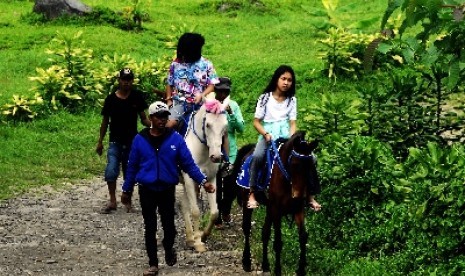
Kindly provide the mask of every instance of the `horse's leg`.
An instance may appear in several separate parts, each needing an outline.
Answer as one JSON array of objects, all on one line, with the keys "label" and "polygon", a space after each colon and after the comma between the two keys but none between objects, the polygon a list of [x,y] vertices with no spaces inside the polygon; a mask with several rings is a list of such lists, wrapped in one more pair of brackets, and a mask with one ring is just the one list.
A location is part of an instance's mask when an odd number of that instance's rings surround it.
[{"label": "horse's leg", "polygon": [[247,208],[248,194],[249,194],[247,189],[242,189],[241,193],[242,201],[242,229],[244,237],[244,247],[243,251],[242,262],[243,270],[247,272],[251,272],[251,262],[250,243],[251,225],[251,221],[253,209]]},{"label": "horse's leg", "polygon": [[207,197],[209,205],[210,211],[210,216],[208,224],[204,230],[201,237],[202,242],[205,242],[209,235],[210,235],[215,223],[217,218],[218,218],[219,213],[218,212],[218,207],[216,199],[216,194],[214,193],[207,193]]},{"label": "horse's leg", "polygon": [[189,204],[191,215],[192,221],[192,225],[194,236],[194,243],[193,248],[198,252],[203,252],[207,250],[204,244],[201,240],[200,223],[200,211],[199,207],[197,203],[197,198],[196,185],[190,177],[188,180],[186,176],[185,183],[185,188],[187,199],[187,203]]},{"label": "horse's leg", "polygon": [[266,214],[264,224],[262,230],[262,269],[265,273],[270,271],[270,267],[268,255],[268,246],[271,234],[272,217],[273,219],[271,208],[272,210],[272,206],[269,204],[266,209]]},{"label": "horse's leg", "polygon": [[281,222],[281,214],[277,214],[280,212],[275,212],[274,216],[273,216],[274,238],[274,242],[273,246],[275,253],[275,260],[274,275],[278,276],[282,275],[281,268],[281,261],[282,243]]},{"label": "horse's leg", "polygon": [[194,235],[192,223],[192,219],[190,214],[190,210],[188,200],[185,184],[183,186],[184,192],[183,190],[182,196],[180,200],[181,210],[185,223],[186,241],[186,245],[191,248],[195,247],[194,246]]},{"label": "horse's leg", "polygon": [[298,266],[298,268],[296,272],[297,276],[302,276],[306,275],[305,271],[306,265],[306,246],[308,238],[308,234],[305,227],[305,218],[303,208],[301,212],[300,212],[295,215],[295,219],[298,229],[299,236],[300,254]]}]

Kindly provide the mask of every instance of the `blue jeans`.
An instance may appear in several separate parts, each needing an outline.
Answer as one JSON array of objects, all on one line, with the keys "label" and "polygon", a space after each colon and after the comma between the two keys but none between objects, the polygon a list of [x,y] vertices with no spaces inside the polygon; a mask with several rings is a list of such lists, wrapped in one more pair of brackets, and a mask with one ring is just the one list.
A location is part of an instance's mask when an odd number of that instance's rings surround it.
[{"label": "blue jeans", "polygon": [[254,192],[256,191],[257,181],[256,183],[258,172],[264,165],[265,164],[266,152],[268,145],[267,141],[264,139],[260,139],[257,143],[255,147],[254,151],[252,155],[252,159],[250,167],[250,175],[249,182],[250,192]]},{"label": "blue jeans", "polygon": [[119,175],[120,169],[120,163],[121,165],[123,174],[123,178],[125,177],[129,156],[130,146],[124,145],[114,142],[110,142],[109,147],[107,153],[107,165],[105,171],[105,181],[110,182],[116,182]]}]

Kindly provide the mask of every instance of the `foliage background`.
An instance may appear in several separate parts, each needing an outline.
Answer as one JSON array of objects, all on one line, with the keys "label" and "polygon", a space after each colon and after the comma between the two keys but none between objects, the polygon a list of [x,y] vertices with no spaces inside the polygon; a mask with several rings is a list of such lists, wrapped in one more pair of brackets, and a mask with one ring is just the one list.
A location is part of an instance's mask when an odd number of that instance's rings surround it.
[{"label": "foliage background", "polygon": [[[93,50],[92,63],[105,69],[113,66],[107,57],[129,56],[139,63],[175,55],[167,43],[173,42],[181,30],[194,30],[206,36],[204,55],[212,60],[219,74],[233,79],[232,97],[239,102],[246,121],[246,130],[239,140],[240,145],[257,140],[257,135],[251,124],[256,99],[266,85],[276,67],[284,63],[293,66],[296,72],[300,113],[299,128],[308,130],[310,137],[322,139],[318,155],[323,191],[319,198],[324,207],[321,213],[307,215],[307,228],[310,234],[307,257],[310,275],[422,275],[426,274],[459,275],[465,271],[463,239],[465,203],[463,181],[464,147],[459,143],[447,143],[441,137],[445,128],[450,136],[463,128],[462,85],[447,88],[451,95],[430,96],[433,89],[420,81],[431,74],[421,57],[446,57],[407,38],[422,30],[420,23],[403,30],[405,39],[399,38],[379,47],[385,55],[372,56],[373,70],[385,71],[365,78],[361,60],[368,43],[376,41],[382,21],[395,30],[398,23],[382,18],[386,10],[393,11],[400,7],[410,13],[417,11],[416,22],[425,23],[423,16],[437,10],[442,1],[332,0],[282,0],[221,0],[121,1],[83,0],[85,4],[96,7],[107,17],[106,21],[67,18],[48,22],[31,13],[33,1],[8,0],[0,2],[0,83],[2,88],[0,106],[9,103],[14,95],[34,97],[33,83],[28,78],[37,75],[36,68],[49,68],[52,64],[46,51],[59,33],[72,34],[82,32],[83,47]],[[99,98],[94,103],[70,113],[63,109],[28,122],[0,119],[0,200],[9,198],[47,183],[59,188],[63,183],[102,174],[106,157],[98,157],[94,152],[100,123]],[[286,275],[293,273],[297,251],[296,229],[285,224],[283,229],[285,238],[283,262]],[[131,10],[135,3],[143,21],[141,27],[128,29],[120,15]],[[260,226],[264,216],[262,210],[255,214],[253,253],[260,259]],[[448,122],[439,129],[431,127],[434,118],[447,118]],[[447,105],[448,116],[431,112],[429,104],[436,104],[436,111]],[[453,73],[463,80],[463,57]],[[393,13],[392,18],[403,21],[402,13]],[[460,35],[463,29],[450,27]],[[376,50],[379,44],[371,43],[371,49]]]},{"label": "foliage background", "polygon": [[[311,25],[325,19],[324,12],[317,16],[308,12],[304,8],[315,11],[322,10],[321,2],[316,0],[306,1],[205,1],[198,0],[188,1],[140,1],[141,9],[150,15],[150,21],[143,22],[143,31],[124,31],[108,24],[94,24],[90,22],[76,22],[69,20],[42,23],[31,16],[33,1],[9,0],[0,2],[0,58],[1,84],[0,105],[7,104],[14,95],[33,97],[33,83],[27,77],[36,76],[36,68],[47,68],[51,65],[46,50],[58,32],[73,35],[79,31],[83,32],[81,37],[85,47],[93,50],[95,64],[103,63],[103,57],[129,55],[137,61],[154,60],[165,55],[172,56],[175,52],[165,46],[166,37],[173,35],[172,27],[192,29],[203,34],[206,39],[204,55],[213,61],[219,74],[230,76],[233,81],[233,96],[241,105],[246,121],[250,121],[257,96],[266,85],[274,69],[282,63],[290,64],[294,67],[299,78],[299,95],[303,106],[312,99],[312,95],[320,92],[318,86],[312,85],[315,70],[321,69],[322,61],[317,58],[317,30]],[[42,122],[13,124],[9,122],[0,124],[1,143],[0,166],[1,184],[0,198],[7,198],[20,191],[46,183],[57,184],[63,181],[62,177],[45,177],[48,173],[40,167],[18,165],[36,159],[39,166],[58,168],[70,179],[99,174],[104,164],[104,158],[97,157],[93,152],[98,135],[99,119],[98,110],[70,117],[65,114],[56,114]],[[384,4],[370,1],[350,1],[354,4],[365,6],[364,10],[353,10],[344,16],[347,22],[354,17],[381,15]],[[102,6],[118,12],[132,5],[132,1],[110,1],[86,0],[82,2],[90,6]],[[79,127],[79,135],[73,146],[75,158],[70,158],[64,149],[72,142],[67,138],[75,135],[66,128],[70,123]],[[48,136],[47,127],[64,134],[55,138],[55,143],[42,145],[43,138],[38,136],[38,132]],[[240,139],[241,143],[255,140],[256,134],[249,123],[246,132]],[[25,175],[31,175],[32,182],[18,176],[18,169]],[[76,171],[71,164],[80,161],[81,170]],[[43,156],[44,151],[49,152],[49,157]],[[37,169],[43,173],[37,175]]]}]

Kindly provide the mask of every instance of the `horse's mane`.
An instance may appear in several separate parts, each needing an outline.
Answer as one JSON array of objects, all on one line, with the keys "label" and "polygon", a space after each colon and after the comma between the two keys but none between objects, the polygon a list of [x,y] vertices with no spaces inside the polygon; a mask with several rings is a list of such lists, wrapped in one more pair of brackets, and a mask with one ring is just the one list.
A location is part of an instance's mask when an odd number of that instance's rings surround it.
[{"label": "horse's mane", "polygon": [[306,132],[302,130],[298,130],[300,131],[296,131],[289,139],[289,141],[292,141],[298,138],[301,140],[305,140],[305,138]]},{"label": "horse's mane", "polygon": [[225,112],[225,109],[221,102],[215,99],[207,99],[204,104],[207,112],[215,114],[219,114]]},{"label": "horse's mane", "polygon": [[283,144],[283,146],[286,150],[287,151],[291,150],[295,140],[296,140],[300,141],[298,142],[305,141],[305,131],[296,131],[290,138],[281,140],[281,141]]}]

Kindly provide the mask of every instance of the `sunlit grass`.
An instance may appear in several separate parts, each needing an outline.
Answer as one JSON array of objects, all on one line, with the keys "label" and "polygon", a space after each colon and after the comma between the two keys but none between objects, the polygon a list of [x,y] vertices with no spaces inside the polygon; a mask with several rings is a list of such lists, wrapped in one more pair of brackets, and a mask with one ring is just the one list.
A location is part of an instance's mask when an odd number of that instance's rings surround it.
[{"label": "sunlit grass", "polygon": [[[263,0],[264,6],[253,5],[246,1],[230,1],[241,4],[237,10],[218,11],[221,1],[198,0],[143,1],[143,10],[150,15],[151,20],[143,23],[144,31],[124,31],[108,25],[52,23],[31,25],[25,20],[32,11],[33,1],[0,1],[0,84],[2,88],[0,95],[0,106],[10,101],[14,94],[25,96],[30,95],[33,83],[27,78],[34,75],[37,67],[47,68],[50,64],[45,50],[58,32],[72,34],[82,30],[83,47],[93,49],[95,64],[101,63],[104,55],[110,56],[128,54],[138,61],[153,60],[166,55],[173,56],[175,50],[164,47],[163,38],[173,33],[171,27],[186,24],[187,28],[203,34],[206,39],[203,54],[212,60],[219,74],[231,77],[233,81],[232,97],[240,103],[246,122],[251,121],[256,99],[269,80],[274,69],[284,63],[292,65],[296,72],[299,85],[298,95],[301,95],[301,105],[320,92],[324,82],[316,85],[313,81],[324,64],[317,56],[320,49],[317,41],[323,35],[315,26],[323,20],[327,20],[322,3],[316,0],[297,1],[285,0],[281,1]],[[94,152],[100,120],[99,111],[75,115],[61,113],[32,123],[0,124],[0,199],[4,199],[34,187],[48,184],[57,185],[67,180],[91,177],[102,173],[105,161],[105,157],[98,157]],[[339,4],[337,13],[343,23],[380,15],[388,1],[374,1],[352,0]],[[84,0],[85,4],[92,6],[103,6],[119,12],[125,7],[131,5],[132,1]],[[248,122],[245,133],[239,140],[240,144],[256,141],[257,133]]]}]

